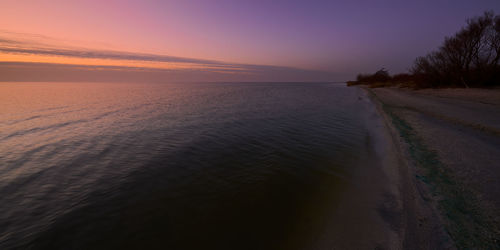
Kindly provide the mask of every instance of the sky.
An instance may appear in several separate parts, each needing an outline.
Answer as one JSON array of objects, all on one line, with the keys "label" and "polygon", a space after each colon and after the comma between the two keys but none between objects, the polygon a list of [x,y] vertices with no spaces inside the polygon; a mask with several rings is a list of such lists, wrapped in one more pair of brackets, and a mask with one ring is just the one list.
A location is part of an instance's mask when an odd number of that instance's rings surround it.
[{"label": "sky", "polygon": [[408,71],[417,56],[421,56],[437,48],[446,36],[451,36],[465,24],[466,19],[479,15],[489,9],[500,15],[500,0],[353,0],[347,1],[241,0],[191,0],[171,1],[149,0],[136,1],[98,0],[79,1],[67,0],[0,0],[0,81],[43,80],[137,80],[146,79],[162,81],[341,81],[352,79],[356,74],[373,72],[383,67],[394,73]]}]

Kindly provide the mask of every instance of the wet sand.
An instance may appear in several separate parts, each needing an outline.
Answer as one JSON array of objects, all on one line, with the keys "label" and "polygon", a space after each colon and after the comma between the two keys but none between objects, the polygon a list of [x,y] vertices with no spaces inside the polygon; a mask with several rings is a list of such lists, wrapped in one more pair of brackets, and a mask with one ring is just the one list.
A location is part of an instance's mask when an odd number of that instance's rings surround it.
[{"label": "wet sand", "polygon": [[412,211],[406,210],[416,227],[405,229],[415,236],[406,239],[407,244],[427,244],[427,248],[443,247],[450,248],[498,248],[500,243],[498,227],[500,215],[500,134],[500,90],[471,89],[411,90],[392,88],[379,88],[377,89],[365,89],[371,96],[384,118],[402,157],[403,166],[407,165],[408,174],[402,173],[402,179],[407,178],[407,195],[415,197],[405,200],[407,208],[415,212],[416,216],[411,215]]},{"label": "wet sand", "polygon": [[398,168],[398,156],[393,153],[395,149],[384,121],[366,93],[359,91],[358,96],[358,102],[365,107],[366,126],[370,126],[369,133],[365,135],[364,145],[371,155],[369,159],[361,160],[353,165],[359,165],[356,172],[352,174],[348,184],[342,192],[341,196],[336,204],[330,217],[324,222],[326,230],[318,236],[318,243],[314,249],[402,249],[405,231],[404,210],[402,200],[404,196],[401,192]]},{"label": "wet sand", "polygon": [[391,125],[391,119],[384,110],[380,101],[370,92],[363,93],[360,88],[358,100],[365,108],[367,126],[371,126],[370,131],[366,136],[365,141],[366,148],[372,150],[372,157],[370,162],[359,162],[360,167],[358,172],[353,175],[347,188],[342,190],[342,194],[329,219],[325,219],[323,223],[326,230],[318,236],[315,244],[309,244],[316,249],[454,249],[451,238],[445,233],[445,229],[438,213],[431,203],[427,201],[416,181],[413,166],[406,152],[402,147],[395,127]]}]

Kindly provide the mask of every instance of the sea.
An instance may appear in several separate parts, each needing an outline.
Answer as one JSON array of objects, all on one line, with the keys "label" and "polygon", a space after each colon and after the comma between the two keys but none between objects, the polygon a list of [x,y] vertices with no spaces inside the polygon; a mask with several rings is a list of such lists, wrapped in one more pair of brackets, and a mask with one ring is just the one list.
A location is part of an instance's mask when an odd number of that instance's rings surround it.
[{"label": "sea", "polygon": [[358,218],[367,199],[353,194],[353,190],[365,187],[367,178],[358,178],[362,173],[377,174],[381,159],[376,129],[382,126],[372,103],[362,89],[331,83],[100,83],[75,82],[1,82],[0,87],[0,249],[321,249],[336,246],[362,223],[355,224],[348,218]]}]

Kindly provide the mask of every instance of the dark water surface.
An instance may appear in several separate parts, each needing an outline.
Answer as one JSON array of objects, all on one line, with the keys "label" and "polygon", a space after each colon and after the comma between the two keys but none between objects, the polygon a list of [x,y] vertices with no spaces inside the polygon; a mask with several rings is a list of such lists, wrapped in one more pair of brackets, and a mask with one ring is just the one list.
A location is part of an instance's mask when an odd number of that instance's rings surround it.
[{"label": "dark water surface", "polygon": [[369,141],[370,127],[361,90],[334,84],[318,83],[119,84],[110,83],[0,83],[0,249],[27,247],[49,249],[141,248],[190,249],[307,249],[321,241],[331,225],[324,222],[330,221],[345,189],[354,182],[353,176],[375,159]]}]

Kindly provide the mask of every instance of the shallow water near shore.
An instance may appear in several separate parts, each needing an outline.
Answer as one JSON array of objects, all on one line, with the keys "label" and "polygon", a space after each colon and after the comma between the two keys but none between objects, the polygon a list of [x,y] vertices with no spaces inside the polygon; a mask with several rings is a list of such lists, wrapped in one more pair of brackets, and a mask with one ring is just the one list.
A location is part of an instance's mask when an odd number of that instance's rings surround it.
[{"label": "shallow water near shore", "polygon": [[360,89],[325,83],[201,83],[197,84],[87,83],[0,83],[0,223],[0,248],[28,247],[54,249],[89,248],[144,248],[155,247],[175,249],[298,249],[332,245],[329,233],[342,232],[346,218],[361,217],[362,210],[343,207],[345,195],[364,185],[366,178],[359,179],[359,173],[372,173],[378,160],[373,135],[374,120],[367,110],[368,102]]}]

